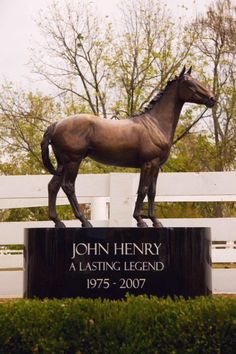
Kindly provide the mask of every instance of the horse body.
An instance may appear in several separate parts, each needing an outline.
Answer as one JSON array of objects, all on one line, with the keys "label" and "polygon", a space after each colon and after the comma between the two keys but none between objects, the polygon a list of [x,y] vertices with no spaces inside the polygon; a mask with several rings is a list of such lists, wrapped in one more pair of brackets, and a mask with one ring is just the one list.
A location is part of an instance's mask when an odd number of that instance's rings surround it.
[{"label": "horse body", "polygon": [[[56,197],[60,186],[65,191],[76,217],[80,219],[82,226],[87,227],[92,226],[80,211],[74,188],[75,181],[81,161],[87,156],[97,161],[105,164],[126,167],[140,167],[141,171],[137,198],[134,211],[134,217],[140,227],[147,227],[141,214],[144,197],[148,195],[148,216],[153,222],[153,226],[158,227],[162,226],[154,215],[154,202],[156,191],[156,183],[160,166],[167,160],[182,107],[185,102],[204,104],[210,107],[214,105],[215,101],[213,94],[190,76],[191,69],[185,74],[185,67],[178,77],[167,84],[166,88],[151,101],[145,112],[121,121],[107,120],[92,115],[82,114],[66,118],[48,128],[45,133],[41,145],[43,162],[46,169],[54,175],[49,184],[49,216],[55,223],[56,227],[65,227],[60,221],[56,212]],[[51,143],[58,165],[56,170],[50,162],[48,147]]]},{"label": "horse body", "polygon": [[[156,127],[153,121],[149,118],[147,114],[140,115],[139,119],[128,119],[120,121],[108,120],[96,116],[79,114],[79,115],[69,117],[61,121],[56,125],[51,138],[51,143],[53,146],[55,154],[62,165],[72,158],[77,160],[88,156],[97,161],[105,164],[123,167],[141,167],[144,162],[152,159],[161,154],[166,155],[167,140],[161,130]],[[116,134],[114,138],[114,130]]]}]

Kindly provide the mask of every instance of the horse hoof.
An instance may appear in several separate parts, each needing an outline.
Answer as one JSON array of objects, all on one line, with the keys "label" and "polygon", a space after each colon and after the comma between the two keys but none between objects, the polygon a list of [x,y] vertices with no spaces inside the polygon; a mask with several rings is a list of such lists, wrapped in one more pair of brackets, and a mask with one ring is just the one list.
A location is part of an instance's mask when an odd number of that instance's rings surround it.
[{"label": "horse hoof", "polygon": [[85,228],[91,228],[94,226],[88,221],[86,221],[82,223],[82,227]]},{"label": "horse hoof", "polygon": [[156,228],[163,228],[163,226],[161,222],[157,220],[158,221],[153,222],[153,227]]},{"label": "horse hoof", "polygon": [[141,221],[137,223],[137,226],[140,228],[148,228],[148,225],[143,221]]},{"label": "horse hoof", "polygon": [[65,224],[63,222],[59,221],[55,223],[55,228],[66,228]]}]

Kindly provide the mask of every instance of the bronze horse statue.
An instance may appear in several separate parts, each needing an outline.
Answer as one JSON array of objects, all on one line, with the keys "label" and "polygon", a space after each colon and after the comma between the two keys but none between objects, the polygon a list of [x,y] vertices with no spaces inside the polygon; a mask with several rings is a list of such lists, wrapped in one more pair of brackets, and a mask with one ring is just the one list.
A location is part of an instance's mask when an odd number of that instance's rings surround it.
[{"label": "bronze horse statue", "polygon": [[[75,193],[75,182],[81,161],[87,156],[99,162],[110,165],[137,168],[141,169],[140,178],[133,217],[137,220],[137,227],[148,227],[142,218],[151,218],[154,228],[162,226],[154,214],[154,201],[156,193],[156,185],[159,169],[167,159],[169,155],[181,110],[185,102],[201,104],[211,107],[215,104],[215,99],[213,94],[195,79],[191,77],[191,67],[186,73],[185,66],[178,77],[168,82],[164,90],[154,97],[144,111],[125,120],[116,120],[102,119],[96,116],[88,114],[82,114],[71,116],[53,124],[47,128],[41,143],[42,158],[45,168],[54,175],[48,185],[49,197],[49,216],[54,222],[56,227],[65,227],[58,217],[56,210],[56,197],[61,186],[70,203],[76,218],[80,220],[83,227],[93,227],[81,212]],[[56,169],[51,162],[49,155],[49,144],[51,144],[57,163]],[[147,194],[148,200],[148,215],[143,217],[142,212],[143,201]]]}]

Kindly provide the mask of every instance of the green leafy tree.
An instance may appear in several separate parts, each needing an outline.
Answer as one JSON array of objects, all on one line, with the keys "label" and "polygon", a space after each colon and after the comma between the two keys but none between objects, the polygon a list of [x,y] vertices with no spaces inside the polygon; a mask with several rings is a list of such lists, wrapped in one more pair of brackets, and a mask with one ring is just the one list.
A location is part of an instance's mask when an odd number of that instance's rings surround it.
[{"label": "green leafy tree", "polygon": [[[1,118],[0,135],[1,154],[0,155],[0,174],[12,175],[25,174],[40,174],[44,173],[41,159],[40,142],[46,127],[54,120],[54,116],[59,114],[59,110],[57,106],[50,97],[39,94],[27,93],[22,90],[16,90],[11,83],[3,85],[0,90],[0,114]],[[47,220],[47,212],[46,208],[30,208],[18,209],[1,210],[0,217],[1,221],[41,220]]]},{"label": "green leafy tree", "polygon": [[235,59],[236,51],[236,8],[230,0],[218,1],[213,2],[208,8],[207,12],[195,20],[191,27],[197,35],[197,39],[194,44],[196,49],[195,56],[199,66],[203,69],[200,75],[205,77],[214,93],[218,103],[212,109],[212,119],[208,121],[209,137],[214,144],[214,151],[212,157],[215,162],[212,170],[219,171],[226,170],[234,168],[235,160],[235,140],[236,136],[235,125],[235,121],[236,103],[235,99],[236,91],[236,63]]},{"label": "green leafy tree", "polygon": [[3,86],[0,91],[0,106],[1,124],[0,131],[1,157],[0,172],[3,174],[28,174],[42,173],[43,171],[41,159],[40,144],[41,139],[46,127],[55,119],[55,115],[59,115],[58,108],[54,103],[51,98],[47,96],[43,96],[39,94],[27,93],[21,90],[17,91],[9,84]]}]

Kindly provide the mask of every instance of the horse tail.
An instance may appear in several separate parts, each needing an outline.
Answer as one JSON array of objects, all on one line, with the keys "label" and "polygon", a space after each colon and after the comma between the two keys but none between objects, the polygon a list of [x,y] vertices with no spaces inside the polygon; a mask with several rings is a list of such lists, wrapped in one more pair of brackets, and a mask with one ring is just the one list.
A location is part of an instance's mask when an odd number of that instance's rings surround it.
[{"label": "horse tail", "polygon": [[54,123],[48,127],[45,132],[43,138],[41,142],[41,154],[44,167],[52,174],[55,175],[59,175],[58,171],[55,168],[51,162],[49,155],[49,145],[51,144],[51,140],[52,136],[55,126],[58,123]]}]

